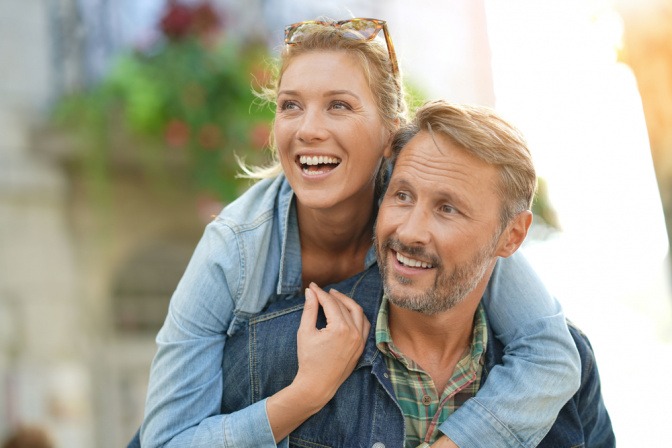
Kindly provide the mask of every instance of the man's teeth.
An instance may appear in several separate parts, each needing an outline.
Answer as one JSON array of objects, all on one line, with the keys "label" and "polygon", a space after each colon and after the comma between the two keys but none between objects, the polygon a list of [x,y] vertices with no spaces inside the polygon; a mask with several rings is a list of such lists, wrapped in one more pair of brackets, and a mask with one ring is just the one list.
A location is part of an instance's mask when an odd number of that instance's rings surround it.
[{"label": "man's teeth", "polygon": [[337,158],[321,156],[300,156],[300,163],[306,165],[332,164],[337,164],[341,161]]},{"label": "man's teeth", "polygon": [[434,266],[430,264],[429,263],[418,260],[416,260],[406,257],[401,254],[397,252],[396,255],[399,262],[406,266],[412,267],[431,268]]}]

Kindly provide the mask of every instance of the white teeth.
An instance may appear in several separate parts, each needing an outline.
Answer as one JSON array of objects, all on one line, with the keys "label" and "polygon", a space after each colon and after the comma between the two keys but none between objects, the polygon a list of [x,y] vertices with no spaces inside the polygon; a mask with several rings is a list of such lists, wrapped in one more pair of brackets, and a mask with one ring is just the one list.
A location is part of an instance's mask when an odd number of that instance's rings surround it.
[{"label": "white teeth", "polygon": [[308,165],[331,164],[336,164],[340,163],[340,159],[332,157],[322,156],[300,156],[299,160],[301,164]]},{"label": "white teeth", "polygon": [[398,252],[396,254],[398,262],[410,267],[433,268],[433,265],[429,264],[429,263],[418,260],[412,259],[404,256]]},{"label": "white teeth", "polygon": [[324,174],[325,173],[329,171],[327,170],[320,170],[322,169],[314,170],[310,170],[306,168],[303,168],[302,170],[304,174],[308,175],[309,176]]}]

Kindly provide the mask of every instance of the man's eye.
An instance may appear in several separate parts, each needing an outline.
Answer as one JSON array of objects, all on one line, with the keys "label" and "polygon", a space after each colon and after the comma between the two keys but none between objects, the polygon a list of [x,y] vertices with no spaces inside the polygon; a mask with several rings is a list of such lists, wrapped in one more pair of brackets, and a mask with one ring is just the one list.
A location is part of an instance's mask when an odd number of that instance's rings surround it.
[{"label": "man's eye", "polygon": [[456,213],[458,211],[451,205],[446,205],[448,204],[441,206],[441,210],[443,213],[450,214]]},{"label": "man's eye", "polygon": [[397,191],[396,196],[398,200],[404,202],[406,202],[411,199],[410,198],[408,194],[404,192],[398,192]]}]

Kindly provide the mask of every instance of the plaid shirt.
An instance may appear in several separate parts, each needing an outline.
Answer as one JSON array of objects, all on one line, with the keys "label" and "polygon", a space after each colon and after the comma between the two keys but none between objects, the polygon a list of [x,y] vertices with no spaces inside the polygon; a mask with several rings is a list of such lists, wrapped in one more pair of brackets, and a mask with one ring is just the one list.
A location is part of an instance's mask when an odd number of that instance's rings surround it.
[{"label": "plaid shirt", "polygon": [[377,318],[376,331],[376,341],[378,349],[383,353],[397,399],[405,418],[406,433],[405,444],[406,448],[427,447],[442,434],[436,428],[467,400],[475,395],[479,388],[487,339],[487,325],[483,306],[479,304],[475,316],[471,349],[456,365],[453,374],[444,391],[439,395],[430,376],[417,364],[411,359],[406,357],[393,343],[388,324],[388,299],[384,296]]}]

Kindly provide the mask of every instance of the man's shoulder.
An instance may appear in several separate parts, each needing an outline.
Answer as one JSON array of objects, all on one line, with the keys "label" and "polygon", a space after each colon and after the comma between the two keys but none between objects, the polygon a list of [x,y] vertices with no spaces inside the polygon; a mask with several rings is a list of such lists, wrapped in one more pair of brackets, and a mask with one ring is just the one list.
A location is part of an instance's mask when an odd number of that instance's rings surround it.
[{"label": "man's shoulder", "polygon": [[581,361],[581,388],[584,388],[588,379],[596,368],[595,353],[594,355],[593,347],[588,337],[578,326],[568,319],[567,320],[568,328],[578,350]]}]

